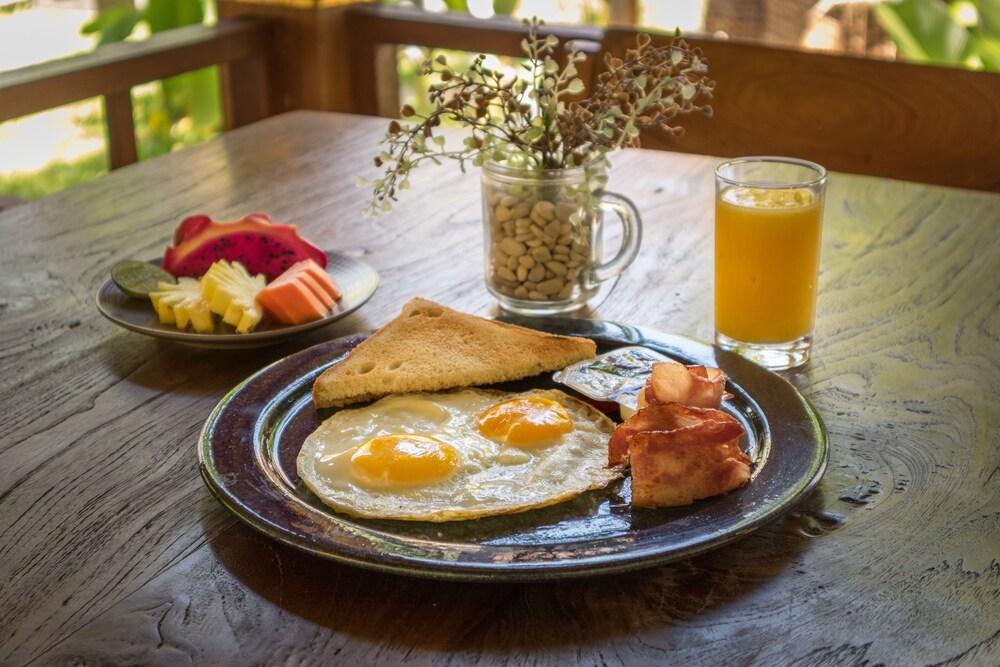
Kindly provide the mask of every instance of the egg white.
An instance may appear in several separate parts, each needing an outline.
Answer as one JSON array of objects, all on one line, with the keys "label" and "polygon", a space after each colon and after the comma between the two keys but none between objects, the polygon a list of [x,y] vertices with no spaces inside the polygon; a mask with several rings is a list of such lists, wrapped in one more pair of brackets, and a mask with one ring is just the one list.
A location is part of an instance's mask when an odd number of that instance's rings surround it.
[{"label": "egg white", "polygon": [[[460,391],[389,396],[365,407],[338,411],[308,436],[296,460],[299,477],[322,502],[336,510],[359,517],[440,522],[519,512],[564,501],[591,489],[602,488],[622,476],[621,470],[607,468],[607,444],[615,423],[593,407],[558,390],[539,390],[520,393],[468,388]],[[371,437],[393,434],[417,434],[433,437],[454,447],[461,457],[458,466],[448,478],[420,486],[392,488],[375,488],[359,483],[350,473],[350,458],[354,451]],[[561,403],[573,420],[573,430],[548,445],[521,448],[496,442],[480,434],[475,421],[481,413],[497,403],[525,396],[539,396]]]}]

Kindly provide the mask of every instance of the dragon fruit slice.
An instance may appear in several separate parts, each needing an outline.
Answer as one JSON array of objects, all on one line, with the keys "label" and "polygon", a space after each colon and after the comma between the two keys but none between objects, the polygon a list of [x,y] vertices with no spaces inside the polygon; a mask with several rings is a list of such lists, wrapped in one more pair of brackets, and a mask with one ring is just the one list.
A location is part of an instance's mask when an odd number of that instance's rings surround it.
[{"label": "dragon fruit slice", "polygon": [[185,218],[180,224],[175,231],[173,241],[173,245],[178,245],[188,238],[193,236],[212,223],[211,218],[206,215],[200,214]]},{"label": "dragon fruit slice", "polygon": [[238,261],[252,274],[264,274],[269,281],[279,276],[290,266],[305,259],[312,259],[325,268],[328,259],[323,251],[301,237],[295,225],[275,224],[264,214],[251,214],[236,222],[217,222],[204,215],[192,216],[181,222],[174,235],[174,245],[167,248],[164,255],[163,268],[175,276],[201,276],[218,260]]}]

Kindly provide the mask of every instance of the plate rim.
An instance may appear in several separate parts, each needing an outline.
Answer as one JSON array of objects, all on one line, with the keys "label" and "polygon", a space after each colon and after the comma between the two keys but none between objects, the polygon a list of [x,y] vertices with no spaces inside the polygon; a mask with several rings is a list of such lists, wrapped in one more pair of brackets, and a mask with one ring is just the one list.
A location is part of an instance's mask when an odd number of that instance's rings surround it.
[{"label": "plate rim", "polygon": [[[349,350],[372,332],[353,334],[323,342],[277,360],[252,374],[224,395],[212,410],[200,431],[197,451],[199,472],[212,494],[241,521],[270,538],[325,559],[375,571],[442,580],[524,582],[612,574],[655,566],[689,558],[736,541],[787,514],[812,491],[822,478],[828,465],[830,449],[826,426],[814,405],[785,378],[708,343],[682,335],[665,333],[649,327],[636,327],[603,320],[576,320],[572,318],[545,318],[550,321],[576,321],[602,327],[601,333],[575,334],[614,344],[641,344],[644,339],[661,347],[675,347],[677,342],[703,347],[714,355],[722,355],[730,361],[735,357],[739,364],[749,364],[786,384],[798,401],[815,435],[816,448],[805,473],[790,486],[782,490],[784,499],[777,505],[739,522],[721,534],[708,533],[704,538],[668,551],[657,549],[656,544],[615,554],[597,554],[570,560],[498,563],[444,562],[440,560],[380,552],[378,560],[367,560],[364,555],[322,548],[310,540],[249,511],[224,489],[219,479],[221,475],[210,461],[212,429],[232,398],[252,382],[294,357],[307,354],[316,347],[358,339],[345,349]],[[305,376],[316,374],[337,362],[348,352],[344,351],[307,372]],[[526,326],[538,320],[518,318],[498,318]],[[606,328],[615,328],[627,334],[625,338],[609,335]],[[677,354],[683,358],[692,358],[687,354]]]},{"label": "plate rim", "polygon": [[[102,282],[94,293],[94,302],[99,313],[118,327],[146,336],[196,346],[218,346],[222,347],[259,346],[266,343],[276,343],[289,337],[331,324],[353,313],[367,303],[377,291],[381,281],[381,276],[375,268],[365,261],[335,251],[324,251],[329,259],[335,258],[349,261],[361,267],[372,275],[372,287],[366,295],[350,308],[327,316],[321,319],[266,331],[254,331],[246,334],[232,333],[201,333],[186,331],[159,330],[135,324],[119,317],[109,311],[101,301],[101,295],[110,286],[121,291],[110,277]],[[139,260],[159,265],[161,259]]]}]

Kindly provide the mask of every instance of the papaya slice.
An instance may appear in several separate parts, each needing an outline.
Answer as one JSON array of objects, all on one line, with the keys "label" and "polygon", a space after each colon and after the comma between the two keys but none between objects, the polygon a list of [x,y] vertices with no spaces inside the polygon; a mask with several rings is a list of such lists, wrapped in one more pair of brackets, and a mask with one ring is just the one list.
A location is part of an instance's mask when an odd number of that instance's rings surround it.
[{"label": "papaya slice", "polygon": [[340,300],[342,294],[328,274],[320,265],[311,260],[305,260],[289,268],[295,268],[295,266],[302,266],[302,271],[312,277],[321,288],[335,301]]},{"label": "papaya slice", "polygon": [[301,261],[291,266],[258,294],[257,299],[269,316],[279,322],[286,324],[300,324],[322,318],[328,313],[341,295],[329,275],[315,262],[310,259]]}]

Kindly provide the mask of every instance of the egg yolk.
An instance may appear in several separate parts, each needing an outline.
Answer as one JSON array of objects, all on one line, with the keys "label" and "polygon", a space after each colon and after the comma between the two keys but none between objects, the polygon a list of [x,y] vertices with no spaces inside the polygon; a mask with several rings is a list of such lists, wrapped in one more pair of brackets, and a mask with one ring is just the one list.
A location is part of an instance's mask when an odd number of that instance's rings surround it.
[{"label": "egg yolk", "polygon": [[366,485],[384,487],[415,486],[428,484],[446,478],[459,464],[459,454],[453,446],[431,437],[408,434],[392,434],[372,438],[359,446],[350,459],[350,470],[358,480]]},{"label": "egg yolk", "polygon": [[573,430],[573,422],[566,410],[560,403],[546,398],[532,396],[506,401],[498,404],[481,413],[476,423],[481,434],[493,440],[518,447],[529,447],[546,444]]}]

